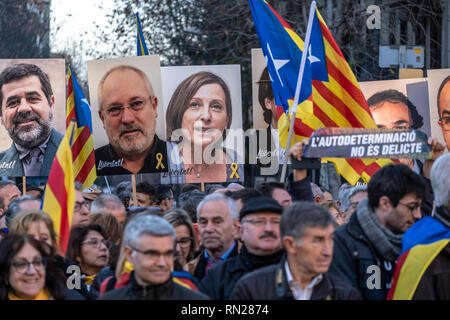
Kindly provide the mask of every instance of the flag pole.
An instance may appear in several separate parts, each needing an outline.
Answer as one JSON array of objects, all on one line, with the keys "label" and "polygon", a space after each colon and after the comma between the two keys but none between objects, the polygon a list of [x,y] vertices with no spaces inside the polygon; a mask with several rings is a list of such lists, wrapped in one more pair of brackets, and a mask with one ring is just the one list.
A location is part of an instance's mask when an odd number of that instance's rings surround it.
[{"label": "flag pole", "polygon": [[111,193],[110,185],[109,184],[106,176],[104,176],[105,181],[109,192],[110,195]]},{"label": "flag pole", "polygon": [[132,192],[133,206],[138,206],[137,202],[136,189],[136,179],[135,174],[133,174],[131,175],[132,187]]},{"label": "flag pole", "polygon": [[283,182],[285,181],[287,167],[287,163],[289,156],[290,146],[292,138],[294,123],[296,116],[297,109],[300,92],[302,82],[303,78],[305,64],[309,46],[310,42],[310,38],[314,14],[316,6],[316,2],[312,0],[305,39],[299,73],[294,100],[294,102],[291,108],[291,115],[290,124],[284,160],[280,181]]},{"label": "flag pole", "polygon": [[27,188],[26,187],[26,176],[22,176],[22,191],[24,196],[26,193]]}]

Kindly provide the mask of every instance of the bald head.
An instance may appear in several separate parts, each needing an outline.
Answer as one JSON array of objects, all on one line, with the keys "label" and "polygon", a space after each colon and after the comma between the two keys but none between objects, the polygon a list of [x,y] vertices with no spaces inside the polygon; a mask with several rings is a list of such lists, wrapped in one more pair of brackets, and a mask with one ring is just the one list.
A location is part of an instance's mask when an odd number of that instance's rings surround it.
[{"label": "bald head", "polygon": [[104,75],[100,81],[98,88],[98,93],[99,109],[102,109],[104,100],[103,89],[105,83],[109,77],[126,77],[129,72],[133,72],[139,75],[144,82],[149,96],[154,96],[154,91],[150,81],[145,73],[141,70],[132,66],[126,65],[121,65],[115,67],[111,69]]}]

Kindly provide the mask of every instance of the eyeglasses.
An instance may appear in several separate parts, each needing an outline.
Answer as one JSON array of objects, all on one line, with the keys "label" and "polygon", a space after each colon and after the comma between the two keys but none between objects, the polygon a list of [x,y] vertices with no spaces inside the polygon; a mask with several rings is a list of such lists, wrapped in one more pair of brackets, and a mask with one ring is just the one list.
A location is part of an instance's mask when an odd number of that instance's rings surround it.
[{"label": "eyeglasses", "polygon": [[78,202],[75,202],[74,210],[77,211],[82,210],[80,209],[84,206],[89,209],[90,203],[89,201],[80,202],[76,201]]},{"label": "eyeglasses", "polygon": [[191,237],[185,237],[175,241],[175,245],[179,244],[181,248],[187,248],[191,245],[193,238]]},{"label": "eyeglasses", "polygon": [[443,131],[450,131],[450,117],[442,117],[439,121],[439,122],[443,129]]},{"label": "eyeglasses", "polygon": [[141,111],[149,101],[153,99],[152,95],[148,99],[140,98],[134,100],[127,106],[121,106],[119,105],[113,106],[101,111],[104,111],[107,115],[112,117],[116,117],[121,115],[125,108],[129,108],[133,113],[137,113]]},{"label": "eyeglasses", "polygon": [[281,219],[268,219],[270,220],[263,218],[256,218],[254,219],[246,219],[241,222],[244,223],[249,223],[255,226],[256,227],[262,227],[266,225],[268,223],[270,224],[279,226],[281,222]]},{"label": "eyeglasses", "polygon": [[44,270],[46,266],[46,261],[45,259],[42,259],[38,260],[34,260],[30,262],[25,260],[21,261],[13,262],[11,264],[18,273],[23,274],[27,273],[29,271],[30,265],[33,265],[34,269],[39,272],[40,271]]},{"label": "eyeglasses", "polygon": [[421,205],[420,203],[409,204],[405,204],[400,202],[397,203],[401,205],[402,205],[408,208],[409,209],[411,213],[417,210],[418,209],[420,209]]},{"label": "eyeglasses", "polygon": [[110,246],[110,242],[107,240],[105,239],[91,238],[82,242],[82,244],[87,244],[92,246],[98,249],[101,248],[102,243],[107,248],[111,247]]},{"label": "eyeglasses", "polygon": [[174,250],[170,250],[166,252],[162,253],[158,251],[152,249],[144,251],[130,246],[131,249],[141,254],[145,255],[148,259],[153,261],[158,259],[161,255],[165,260],[172,260],[174,256]]}]

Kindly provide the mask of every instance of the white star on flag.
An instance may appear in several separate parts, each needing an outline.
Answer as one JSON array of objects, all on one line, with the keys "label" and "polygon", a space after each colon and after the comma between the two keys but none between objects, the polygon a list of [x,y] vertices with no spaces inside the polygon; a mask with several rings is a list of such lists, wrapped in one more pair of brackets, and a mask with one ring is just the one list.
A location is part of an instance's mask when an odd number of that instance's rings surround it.
[{"label": "white star on flag", "polygon": [[284,85],[279,74],[278,70],[282,68],[285,64],[286,64],[291,60],[275,59],[274,59],[271,51],[269,43],[267,43],[267,47],[270,55],[270,57],[275,67],[277,75],[282,86],[284,87]]}]

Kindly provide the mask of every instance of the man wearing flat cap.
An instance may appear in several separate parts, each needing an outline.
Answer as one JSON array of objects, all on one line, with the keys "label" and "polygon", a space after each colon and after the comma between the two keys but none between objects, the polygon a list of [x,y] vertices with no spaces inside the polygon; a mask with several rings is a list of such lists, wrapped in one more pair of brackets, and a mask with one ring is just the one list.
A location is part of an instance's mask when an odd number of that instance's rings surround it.
[{"label": "man wearing flat cap", "polygon": [[240,212],[240,238],[243,243],[240,252],[237,256],[228,259],[212,267],[200,283],[199,290],[213,299],[218,300],[228,299],[236,282],[243,276],[248,273],[255,270],[272,264],[279,263],[284,252],[282,248],[280,237],[280,222],[283,209],[276,200],[266,197],[257,197],[249,199]]}]

